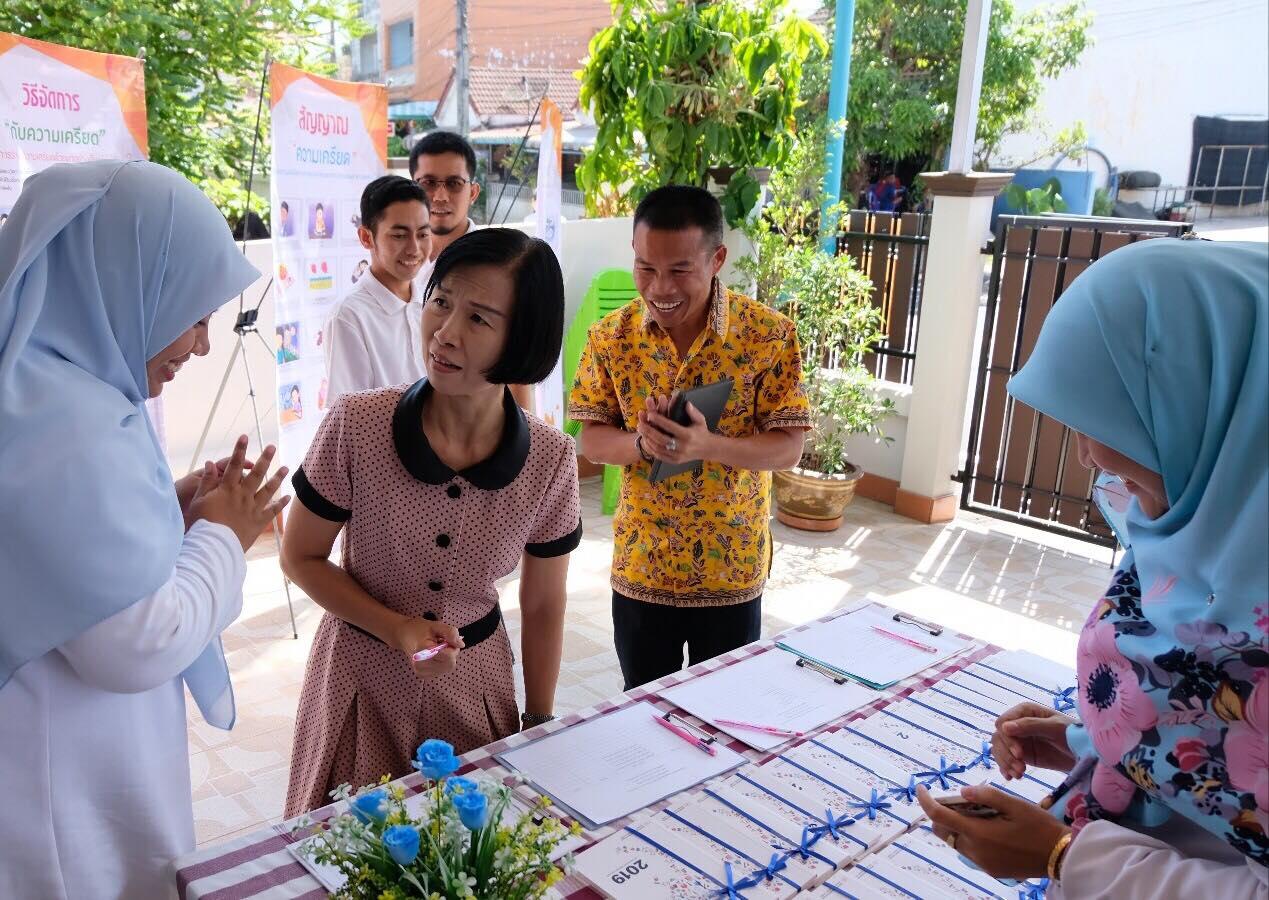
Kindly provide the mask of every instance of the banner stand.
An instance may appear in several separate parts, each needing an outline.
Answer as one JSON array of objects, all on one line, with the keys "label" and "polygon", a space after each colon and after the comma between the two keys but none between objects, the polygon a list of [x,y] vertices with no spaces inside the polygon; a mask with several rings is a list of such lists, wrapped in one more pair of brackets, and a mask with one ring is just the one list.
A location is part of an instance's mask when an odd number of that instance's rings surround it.
[{"label": "banner stand", "polygon": [[[255,333],[271,357],[274,352],[256,326],[260,308],[274,282],[271,276],[254,308],[248,309],[244,305],[245,290],[238,298],[239,310],[232,329],[236,337],[236,341],[191,460],[189,472],[195,471],[236,360],[241,357],[248,386],[248,397],[253,415],[258,445],[263,449],[264,438],[251,369],[245,350],[246,335]],[[244,221],[250,211],[264,94],[271,64],[270,54],[266,51],[263,67],[253,139],[246,201],[243,213]],[[282,572],[282,580],[294,639],[298,639],[298,635],[289,578]],[[280,513],[272,524],[272,533],[279,560],[281,556],[282,517]],[[246,229],[244,224],[241,249],[246,254]]]}]

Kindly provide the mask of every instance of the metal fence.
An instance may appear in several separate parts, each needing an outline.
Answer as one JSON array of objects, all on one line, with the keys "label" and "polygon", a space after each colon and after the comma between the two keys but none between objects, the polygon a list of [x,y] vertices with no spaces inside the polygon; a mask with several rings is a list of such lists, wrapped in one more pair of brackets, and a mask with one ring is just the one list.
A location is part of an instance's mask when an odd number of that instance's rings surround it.
[{"label": "metal fence", "polygon": [[1079,463],[1072,432],[1062,424],[1012,400],[1006,392],[1006,384],[1028,359],[1048,312],[1072,280],[1097,259],[1138,240],[1180,236],[1191,230],[1190,224],[1083,217],[1041,217],[1001,216],[997,224],[985,322],[962,486],[962,508],[1114,547],[1114,538],[1093,502],[1094,474]]},{"label": "metal fence", "polygon": [[869,371],[882,380],[911,384],[918,336],[926,254],[929,238],[930,215],[914,213],[874,213],[860,210],[849,213],[848,228],[839,238],[838,253],[848,253],[873,283],[873,304],[882,311],[885,336],[863,360]]}]

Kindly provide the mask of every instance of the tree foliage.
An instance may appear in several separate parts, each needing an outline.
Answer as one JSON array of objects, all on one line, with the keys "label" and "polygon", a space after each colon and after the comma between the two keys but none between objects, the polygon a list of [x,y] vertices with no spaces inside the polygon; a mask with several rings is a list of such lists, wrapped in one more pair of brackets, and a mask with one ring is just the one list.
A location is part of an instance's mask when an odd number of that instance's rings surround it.
[{"label": "tree foliage", "polygon": [[[892,160],[922,158],[929,164],[939,166],[950,140],[960,68],[967,0],[858,0],[855,15],[845,160],[848,171],[872,154]],[[1036,127],[1035,110],[1041,97],[1043,82],[1074,66],[1088,44],[1091,21],[1078,0],[1038,8],[1020,15],[1010,0],[996,0],[992,5],[984,64],[977,133],[976,160],[985,165],[1007,135]]]},{"label": "tree foliage", "polygon": [[[330,41],[331,25],[353,35],[364,30],[350,0],[5,0],[0,6],[0,30],[74,47],[144,58],[150,159],[185,174],[211,196],[232,219],[243,210],[262,69],[266,56],[323,74],[334,71]],[[256,172],[267,171],[268,152],[267,108],[262,118]]]},{"label": "tree foliage", "polygon": [[[612,215],[627,212],[651,189],[667,182],[703,185],[710,167],[769,167],[784,161],[792,144],[804,62],[825,52],[825,40],[809,22],[788,12],[788,0],[700,0],[613,0],[614,24],[594,36],[581,74],[580,101],[598,123],[597,141],[577,172],[590,214]],[[741,192],[755,193],[753,184],[744,178],[733,179],[733,212],[742,207]]]}]

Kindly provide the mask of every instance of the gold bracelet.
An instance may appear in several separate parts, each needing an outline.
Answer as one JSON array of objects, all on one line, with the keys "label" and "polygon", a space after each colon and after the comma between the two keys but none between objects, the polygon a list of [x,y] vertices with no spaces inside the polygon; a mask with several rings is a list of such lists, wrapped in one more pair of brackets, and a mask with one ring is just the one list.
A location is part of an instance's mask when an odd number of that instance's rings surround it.
[{"label": "gold bracelet", "polygon": [[1056,842],[1049,857],[1047,868],[1048,878],[1053,882],[1060,882],[1060,871],[1061,863],[1065,853],[1073,839],[1073,831],[1068,830]]}]

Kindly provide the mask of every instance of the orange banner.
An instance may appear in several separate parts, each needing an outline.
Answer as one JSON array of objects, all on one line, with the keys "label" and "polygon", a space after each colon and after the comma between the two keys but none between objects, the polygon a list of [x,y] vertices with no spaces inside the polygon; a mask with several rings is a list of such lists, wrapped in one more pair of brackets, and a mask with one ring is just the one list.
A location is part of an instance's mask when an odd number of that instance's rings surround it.
[{"label": "orange banner", "polygon": [[302,79],[307,79],[324,90],[354,104],[359,108],[364,128],[370,135],[383,167],[387,167],[387,141],[390,129],[387,113],[387,87],[383,85],[361,82],[345,82],[318,76],[295,67],[275,62],[270,67],[270,110],[276,109],[289,87]]},{"label": "orange banner", "polygon": [[[119,104],[124,124],[143,156],[148,157],[148,138],[143,60],[135,58],[74,48],[6,33],[0,31],[0,57],[22,45],[42,55],[109,84]],[[41,91],[26,92],[33,102],[22,105],[40,109]],[[45,88],[43,96],[46,100],[51,92],[54,104],[60,104],[62,92]]]}]

